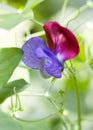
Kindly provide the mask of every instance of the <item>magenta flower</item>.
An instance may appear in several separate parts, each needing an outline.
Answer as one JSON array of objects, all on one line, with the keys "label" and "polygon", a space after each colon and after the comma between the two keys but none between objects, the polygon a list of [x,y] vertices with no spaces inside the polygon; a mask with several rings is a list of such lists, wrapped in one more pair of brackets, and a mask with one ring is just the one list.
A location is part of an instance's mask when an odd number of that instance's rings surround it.
[{"label": "magenta flower", "polygon": [[[38,37],[35,37],[30,39],[23,45],[22,49],[24,53],[22,59],[25,64],[29,67],[33,69],[39,69],[43,77],[47,78],[52,76],[56,78],[60,78],[62,75],[62,71],[64,68],[64,62],[67,60],[69,60],[76,57],[78,55],[79,51],[79,47],[78,42],[75,36],[70,30],[65,27],[60,26],[57,22],[49,22],[45,24],[44,25],[44,29],[46,33],[46,35],[48,42],[48,46],[47,46],[45,42],[42,38]],[[49,46],[49,48],[47,47]]]}]

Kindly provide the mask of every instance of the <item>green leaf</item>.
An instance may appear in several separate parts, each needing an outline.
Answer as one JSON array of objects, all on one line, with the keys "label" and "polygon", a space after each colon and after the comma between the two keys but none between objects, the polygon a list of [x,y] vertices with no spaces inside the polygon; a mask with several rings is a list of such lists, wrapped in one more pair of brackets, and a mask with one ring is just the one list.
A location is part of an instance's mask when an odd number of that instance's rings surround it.
[{"label": "green leaf", "polygon": [[29,7],[33,8],[45,0],[28,0],[28,2],[26,4],[25,9],[29,8]]},{"label": "green leaf", "polygon": [[31,19],[34,17],[33,13],[31,9],[27,10],[23,11],[25,12],[19,13],[13,13],[0,15],[0,28],[4,28],[9,30],[10,29],[14,27],[20,23],[26,20]]},{"label": "green leaf", "polygon": [[28,1],[23,11],[24,12],[18,13],[20,12],[16,13],[12,13],[4,14],[0,15],[0,28],[3,28],[8,30],[11,29],[20,23],[26,20],[29,20],[34,18],[34,16],[33,12],[31,8],[33,8],[39,4],[40,3],[44,1],[45,0],[28,0]]},{"label": "green leaf", "polygon": [[0,103],[1,103],[7,98],[15,93],[14,90],[15,87],[16,92],[20,92],[25,88],[28,83],[23,79],[18,79],[20,80],[16,80],[11,82],[7,84],[2,88],[0,90]]},{"label": "green leaf", "polygon": [[0,87],[1,89],[4,85],[4,83],[5,85],[11,76],[14,70],[17,66],[19,62],[21,59],[23,53],[21,49],[17,48],[2,48],[4,49],[0,49]]}]

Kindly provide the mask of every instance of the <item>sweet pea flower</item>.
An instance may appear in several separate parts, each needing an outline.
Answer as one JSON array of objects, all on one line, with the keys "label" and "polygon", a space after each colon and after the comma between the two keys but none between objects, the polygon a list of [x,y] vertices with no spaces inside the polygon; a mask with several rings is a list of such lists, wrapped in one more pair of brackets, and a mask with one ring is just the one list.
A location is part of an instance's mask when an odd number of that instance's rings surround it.
[{"label": "sweet pea flower", "polygon": [[56,78],[61,78],[62,74],[62,70],[64,69],[64,63],[66,60],[70,60],[74,58],[78,55],[79,51],[79,47],[78,42],[74,34],[67,28],[60,25],[56,22],[46,22],[43,27],[45,31],[48,43],[48,47],[45,41],[42,38],[38,37],[34,37],[30,39],[23,45],[22,49],[24,53],[22,59],[25,65],[32,69],[40,70],[41,75],[45,78],[48,78],[52,76]]}]

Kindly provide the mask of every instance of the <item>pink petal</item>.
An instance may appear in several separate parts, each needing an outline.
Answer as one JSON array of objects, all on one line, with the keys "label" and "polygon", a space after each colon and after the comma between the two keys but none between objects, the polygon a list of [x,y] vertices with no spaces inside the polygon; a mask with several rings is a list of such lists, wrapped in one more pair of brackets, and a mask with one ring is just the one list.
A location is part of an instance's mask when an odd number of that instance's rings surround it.
[{"label": "pink petal", "polygon": [[44,29],[46,33],[47,38],[49,47],[57,56],[58,54],[58,58],[60,55],[60,59],[63,60],[69,60],[77,56],[79,52],[79,47],[78,42],[75,36],[68,28],[61,26],[56,22],[48,22],[44,24]]}]

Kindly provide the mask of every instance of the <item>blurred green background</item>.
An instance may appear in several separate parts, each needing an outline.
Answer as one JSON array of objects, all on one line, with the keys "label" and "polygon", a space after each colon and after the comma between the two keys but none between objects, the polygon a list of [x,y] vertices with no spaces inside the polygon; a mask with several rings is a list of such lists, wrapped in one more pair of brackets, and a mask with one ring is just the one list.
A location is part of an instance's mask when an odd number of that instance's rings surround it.
[{"label": "blurred green background", "polygon": [[[93,100],[92,102],[93,94],[93,1],[91,0],[0,0],[0,83],[0,104],[0,130],[78,130],[77,115],[77,102],[75,86],[74,75],[76,76],[77,84],[80,94],[81,114],[81,118],[82,130],[93,130]],[[66,63],[66,67],[63,72],[63,75],[61,79],[43,79],[37,70],[30,70],[24,66],[22,62],[19,63],[22,55],[21,48],[25,41],[34,36],[40,36],[45,38],[42,26],[41,25],[48,21],[52,21],[58,21],[61,25],[66,26],[72,30],[75,34],[78,40],[80,47],[80,52],[79,56],[72,61],[72,65],[74,66],[75,70],[72,69],[69,62]],[[18,50],[11,48],[13,47],[18,47]],[[27,86],[27,82],[29,83]],[[10,96],[14,94],[14,96]],[[73,73],[69,72],[72,71]]]}]

